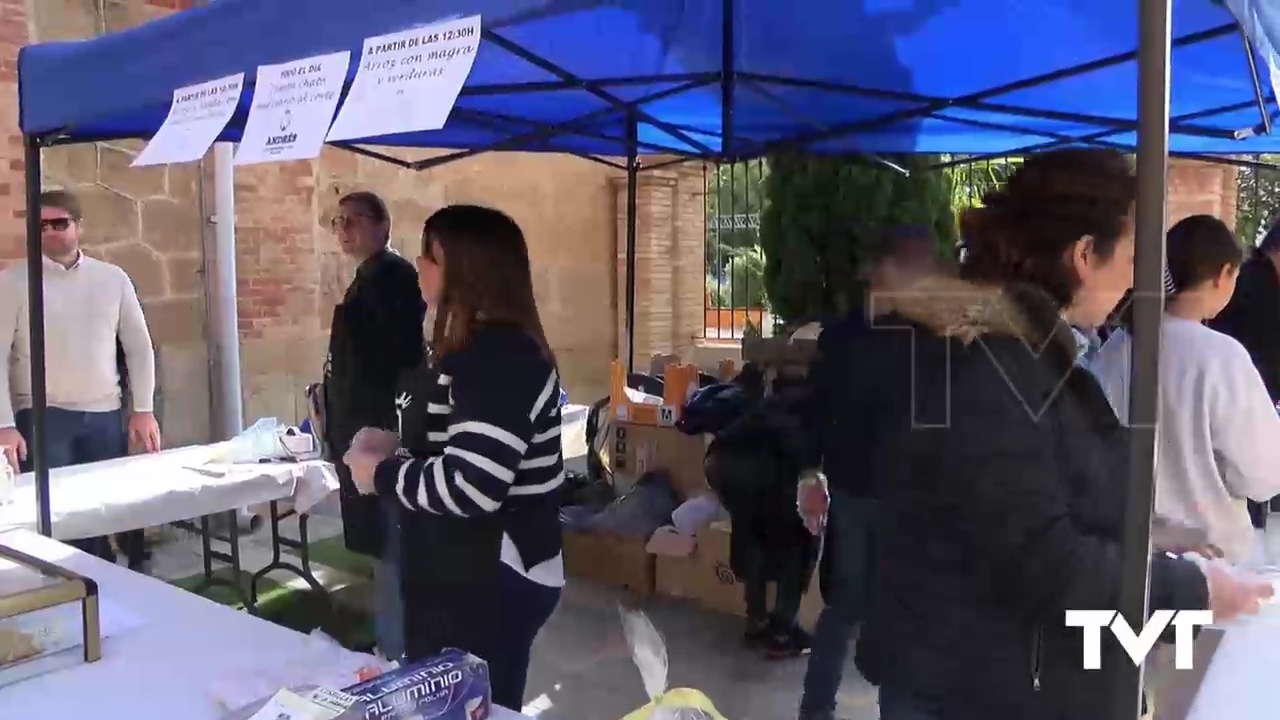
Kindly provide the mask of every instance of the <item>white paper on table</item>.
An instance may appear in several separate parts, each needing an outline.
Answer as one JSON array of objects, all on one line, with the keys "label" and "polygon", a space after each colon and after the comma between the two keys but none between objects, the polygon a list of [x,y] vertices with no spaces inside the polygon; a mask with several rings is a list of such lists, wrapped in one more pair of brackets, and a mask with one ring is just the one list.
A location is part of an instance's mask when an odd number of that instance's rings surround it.
[{"label": "white paper on table", "polygon": [[327,140],[331,142],[426,130],[435,130],[443,127],[472,68],[481,37],[481,17],[476,15],[435,23],[421,28],[368,38],[364,42],[360,65],[350,91],[329,131]]},{"label": "white paper on table", "polygon": [[238,104],[243,85],[244,73],[237,74],[174,90],[170,111],[163,124],[135,159],[131,166],[136,167],[193,161],[202,158],[234,114]]},{"label": "white paper on table", "polygon": [[350,60],[350,51],[344,51],[280,64],[259,66],[257,73],[253,99],[234,164],[245,165],[264,162],[312,159],[320,154],[342,90]]}]

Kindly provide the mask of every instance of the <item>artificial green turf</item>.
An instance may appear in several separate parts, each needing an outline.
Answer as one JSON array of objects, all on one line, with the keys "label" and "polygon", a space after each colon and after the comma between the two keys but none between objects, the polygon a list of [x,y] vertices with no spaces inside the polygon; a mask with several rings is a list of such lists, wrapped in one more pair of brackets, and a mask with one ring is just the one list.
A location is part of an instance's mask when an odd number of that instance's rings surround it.
[{"label": "artificial green turf", "polygon": [[[311,541],[309,545],[309,558],[312,563],[344,572],[358,577],[371,579],[373,575],[373,569],[370,558],[364,555],[354,553],[346,549],[343,536],[339,535],[321,540]],[[297,555],[291,549],[289,553]]]},{"label": "artificial green turf", "polygon": [[[259,617],[304,633],[309,633],[318,628],[348,648],[367,648],[375,642],[372,616],[337,602],[326,603],[305,587],[296,588],[283,585],[265,577],[258,584],[257,613]],[[199,590],[198,594],[219,604],[238,609],[244,609],[243,602],[233,588],[216,585]],[[203,583],[205,578],[201,574],[170,582],[176,586],[194,593]],[[242,587],[248,588],[250,573],[242,572],[240,579]],[[214,573],[225,579],[230,575],[227,571]]]}]

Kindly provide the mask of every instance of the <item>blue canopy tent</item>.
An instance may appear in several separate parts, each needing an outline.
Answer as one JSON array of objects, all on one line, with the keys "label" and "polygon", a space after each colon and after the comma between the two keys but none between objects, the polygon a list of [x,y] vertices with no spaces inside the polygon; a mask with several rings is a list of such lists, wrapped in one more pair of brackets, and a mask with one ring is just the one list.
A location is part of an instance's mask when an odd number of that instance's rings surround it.
[{"label": "blue canopy tent", "polygon": [[[489,150],[553,151],[582,155],[628,172],[626,337],[634,336],[635,185],[642,154],[732,160],[788,150],[832,154],[921,153],[1015,154],[1059,145],[1085,143],[1137,147],[1139,176],[1136,357],[1132,417],[1142,422],[1135,434],[1126,543],[1126,582],[1122,607],[1131,624],[1145,616],[1146,571],[1152,491],[1167,153],[1212,159],[1228,154],[1280,151],[1280,137],[1269,134],[1279,109],[1267,73],[1279,40],[1275,19],[1246,0],[1228,0],[1244,24],[1214,0],[1054,0],[1031,4],[1014,0],[826,0],[803,3],[757,0],[392,0],[357,4],[344,0],[224,0],[117,33],[81,42],[44,43],[23,48],[19,57],[20,124],[26,141],[28,256],[39,257],[40,148],[59,144],[151,136],[164,120],[175,88],[244,71],[248,88],[220,140],[238,141],[247,117],[256,67],[347,49],[358,59],[363,38],[417,27],[451,16],[481,14],[484,37],[471,74],[447,125],[442,130],[364,139],[342,147],[419,170]],[[29,261],[35,467],[41,532],[52,533],[42,427],[45,410],[42,263]],[[370,149],[369,145],[458,149],[444,156],[410,163]],[[1117,717],[1134,718],[1135,693],[1117,699]]]}]

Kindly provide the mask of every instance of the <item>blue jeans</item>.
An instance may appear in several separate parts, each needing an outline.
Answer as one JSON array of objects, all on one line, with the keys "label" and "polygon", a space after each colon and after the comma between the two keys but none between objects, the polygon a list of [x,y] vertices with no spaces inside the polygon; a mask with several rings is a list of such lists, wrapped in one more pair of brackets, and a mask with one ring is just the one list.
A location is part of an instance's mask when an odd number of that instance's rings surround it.
[{"label": "blue jeans", "polygon": [[896,690],[888,687],[881,687],[879,691],[879,700],[880,720],[940,720],[942,716],[942,705],[931,699]]},{"label": "blue jeans", "polygon": [[856,628],[866,614],[867,594],[874,578],[872,523],[876,506],[875,501],[857,498],[832,489],[829,505],[822,588],[825,605],[814,628],[811,653],[804,678],[800,714],[801,720],[828,720],[834,717],[837,697],[849,648]]},{"label": "blue jeans", "polygon": [[[45,427],[45,459],[50,469],[114,459],[128,455],[128,439],[122,410],[99,412],[74,411],[48,406]],[[115,555],[106,536],[76,540],[68,543],[84,551],[110,561],[115,562]],[[32,411],[20,409],[15,416],[15,425],[24,438],[31,439]],[[31,471],[32,458],[30,453],[21,470]]]},{"label": "blue jeans", "polygon": [[405,652],[402,590],[400,582],[400,553],[401,541],[398,517],[394,509],[383,503],[383,510],[387,513],[386,532],[383,555],[380,560],[374,560],[375,628],[377,646],[382,655],[390,660],[401,660]]}]

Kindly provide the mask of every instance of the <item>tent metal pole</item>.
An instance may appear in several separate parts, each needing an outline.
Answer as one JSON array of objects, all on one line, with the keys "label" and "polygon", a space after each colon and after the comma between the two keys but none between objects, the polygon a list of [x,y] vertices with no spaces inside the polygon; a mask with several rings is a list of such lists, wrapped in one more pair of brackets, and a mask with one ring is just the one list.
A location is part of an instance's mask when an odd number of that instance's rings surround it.
[{"label": "tent metal pole", "polygon": [[1240,33],[1243,43],[1247,64],[1256,102],[1261,116],[1260,128],[1263,134],[1271,134],[1271,117],[1267,105],[1266,96],[1261,84],[1255,57],[1255,52],[1253,44],[1241,26]]},{"label": "tent metal pole", "polygon": [[[1132,628],[1142,628],[1147,616],[1150,558],[1150,526],[1154,500],[1156,433],[1159,410],[1159,388],[1160,330],[1164,308],[1163,275],[1165,260],[1166,191],[1168,161],[1171,0],[1138,0],[1138,88],[1136,238],[1133,344],[1130,385],[1131,448],[1127,498],[1125,503],[1119,609]],[[1112,670],[1116,675],[1111,720],[1133,720],[1140,716],[1143,669],[1121,659]]]},{"label": "tent metal pole", "polygon": [[26,238],[26,257],[28,273],[28,302],[31,390],[32,395],[31,426],[26,440],[28,453],[34,472],[37,512],[37,527],[39,534],[52,538],[52,521],[46,435],[47,419],[45,318],[43,284],[43,258],[41,240],[40,206],[41,180],[41,148],[38,138],[24,134]]},{"label": "tent metal pole", "polygon": [[626,333],[625,354],[626,369],[629,376],[633,371],[635,359],[636,267],[637,201],[639,163],[637,142],[638,138],[638,121],[635,113],[629,113],[627,118],[626,139],[628,154],[626,165],[627,183],[626,193],[625,264],[625,329]]}]

